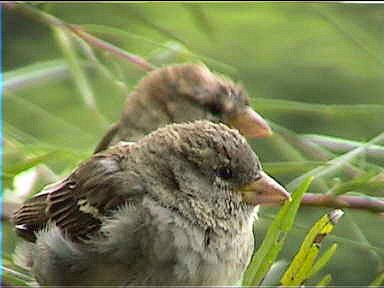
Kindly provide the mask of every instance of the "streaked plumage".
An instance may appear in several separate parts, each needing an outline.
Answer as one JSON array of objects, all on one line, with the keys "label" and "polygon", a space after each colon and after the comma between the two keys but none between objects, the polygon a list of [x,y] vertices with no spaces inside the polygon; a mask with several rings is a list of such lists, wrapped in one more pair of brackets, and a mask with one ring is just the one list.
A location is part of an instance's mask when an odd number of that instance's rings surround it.
[{"label": "streaked plumage", "polygon": [[263,172],[256,156],[245,140],[236,130],[206,121],[199,121],[194,123],[170,125],[155,132],[135,143],[122,144],[95,155],[85,162],[63,181],[49,187],[25,203],[15,214],[16,228],[29,243],[25,245],[27,254],[24,258],[39,283],[45,285],[231,285],[240,280],[253,251],[252,227],[256,204],[267,202],[268,197],[275,203],[289,198],[287,192]]}]

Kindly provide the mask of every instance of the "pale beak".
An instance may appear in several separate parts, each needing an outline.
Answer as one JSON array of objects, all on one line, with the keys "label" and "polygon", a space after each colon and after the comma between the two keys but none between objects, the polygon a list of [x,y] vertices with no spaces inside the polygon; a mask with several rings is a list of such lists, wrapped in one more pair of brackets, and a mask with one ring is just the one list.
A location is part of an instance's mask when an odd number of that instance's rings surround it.
[{"label": "pale beak", "polygon": [[234,116],[230,117],[228,121],[230,125],[239,130],[240,133],[247,138],[262,138],[267,137],[272,135],[272,131],[270,127],[264,119],[250,107],[246,107],[246,109],[239,113]]},{"label": "pale beak", "polygon": [[249,204],[254,205],[258,205],[279,204],[287,200],[291,201],[290,194],[278,183],[264,172],[262,170],[261,174],[261,178],[246,185],[238,190],[239,193],[241,193],[243,201]]}]

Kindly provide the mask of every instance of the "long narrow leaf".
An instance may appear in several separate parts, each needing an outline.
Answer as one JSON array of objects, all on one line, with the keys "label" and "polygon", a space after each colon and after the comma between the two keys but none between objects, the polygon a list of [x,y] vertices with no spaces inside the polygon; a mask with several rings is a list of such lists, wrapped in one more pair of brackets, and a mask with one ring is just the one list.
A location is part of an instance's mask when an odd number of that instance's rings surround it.
[{"label": "long narrow leaf", "polygon": [[323,253],[315,263],[312,268],[310,272],[309,277],[310,278],[317,274],[329,261],[332,258],[336,251],[338,246],[337,243],[334,243],[330,248]]},{"label": "long narrow leaf", "polygon": [[329,284],[332,280],[332,276],[329,274],[325,275],[317,284],[316,287],[328,287]]},{"label": "long narrow leaf", "polygon": [[266,275],[282,248],[284,244],[287,234],[292,227],[300,204],[301,199],[306,191],[307,191],[313,179],[311,176],[302,182],[299,186],[292,194],[292,201],[285,203],[268,229],[267,234],[261,246],[254,255],[248,268],[245,274],[243,284],[246,286],[251,286],[258,285]]},{"label": "long narrow leaf", "polygon": [[[323,240],[333,229],[339,218],[343,215],[343,211],[336,209],[320,218],[320,220],[315,223],[306,236],[298,252],[281,280],[281,284],[284,286],[299,286],[314,273],[313,269],[313,265],[320,249],[320,245]],[[330,252],[328,252],[325,258],[324,258],[316,265],[315,269],[319,270],[323,266],[325,265],[324,261],[329,260],[329,256]]]},{"label": "long narrow leaf", "polygon": [[62,80],[68,78],[70,74],[68,64],[64,60],[60,59],[35,63],[31,65],[18,69],[4,73],[4,77],[3,88],[4,95],[8,95],[9,92],[15,92],[24,89],[26,89],[32,86],[44,84],[48,82],[58,80]]},{"label": "long narrow leaf", "polygon": [[52,27],[54,34],[61,49],[64,55],[67,60],[70,67],[73,78],[81,95],[82,95],[84,102],[87,106],[93,110],[96,110],[95,98],[89,83],[83,70],[79,62],[75,49],[73,45],[72,40],[66,30],[60,28]]},{"label": "long narrow leaf", "polygon": [[384,272],[381,273],[371,282],[370,287],[381,287],[382,284],[384,284]]}]

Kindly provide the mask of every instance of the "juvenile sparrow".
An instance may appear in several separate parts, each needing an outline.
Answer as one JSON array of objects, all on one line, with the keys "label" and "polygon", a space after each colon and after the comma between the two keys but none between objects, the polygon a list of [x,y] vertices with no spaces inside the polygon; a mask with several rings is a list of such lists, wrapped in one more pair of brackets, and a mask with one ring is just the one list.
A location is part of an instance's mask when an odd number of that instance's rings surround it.
[{"label": "juvenile sparrow", "polygon": [[233,285],[240,280],[252,254],[254,242],[252,230],[257,204],[279,203],[290,198],[286,190],[264,172],[256,155],[238,131],[221,124],[215,124],[208,121],[197,121],[189,124],[174,124],[161,128],[136,142],[117,145],[103,152],[96,154],[82,164],[65,179],[46,188],[40,193],[24,203],[14,216],[17,231],[26,241],[24,245],[24,265],[28,267],[40,285],[63,286],[113,285],[117,286],[140,285]]},{"label": "juvenile sparrow", "polygon": [[177,64],[158,69],[150,73],[140,81],[138,85],[128,97],[120,121],[111,127],[97,146],[94,152],[99,152],[120,141],[135,141],[156,129],[172,123],[181,123],[198,120],[210,120],[216,122],[222,122],[237,129],[247,138],[265,137],[272,134],[271,130],[266,121],[249,106],[249,100],[245,90],[241,86],[234,83],[229,79],[213,73],[205,66],[201,64]]}]

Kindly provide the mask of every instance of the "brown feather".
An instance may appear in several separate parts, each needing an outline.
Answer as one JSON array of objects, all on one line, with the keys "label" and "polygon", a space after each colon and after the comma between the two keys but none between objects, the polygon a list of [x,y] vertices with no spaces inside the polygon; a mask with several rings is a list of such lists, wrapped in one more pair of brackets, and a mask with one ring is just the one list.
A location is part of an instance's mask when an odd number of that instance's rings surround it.
[{"label": "brown feather", "polygon": [[14,221],[17,233],[26,240],[34,242],[36,238],[35,233],[44,228],[50,222],[55,223],[67,236],[73,240],[78,240],[82,238],[86,238],[88,234],[96,231],[100,228],[101,222],[100,218],[104,216],[109,210],[114,209],[120,205],[125,203],[127,199],[119,194],[120,187],[118,178],[122,169],[119,164],[124,155],[130,151],[129,145],[124,145],[124,147],[119,147],[113,148],[104,153],[97,154],[84,163],[69,176],[65,179],[52,185],[48,186],[40,193],[25,202],[14,214]]}]

